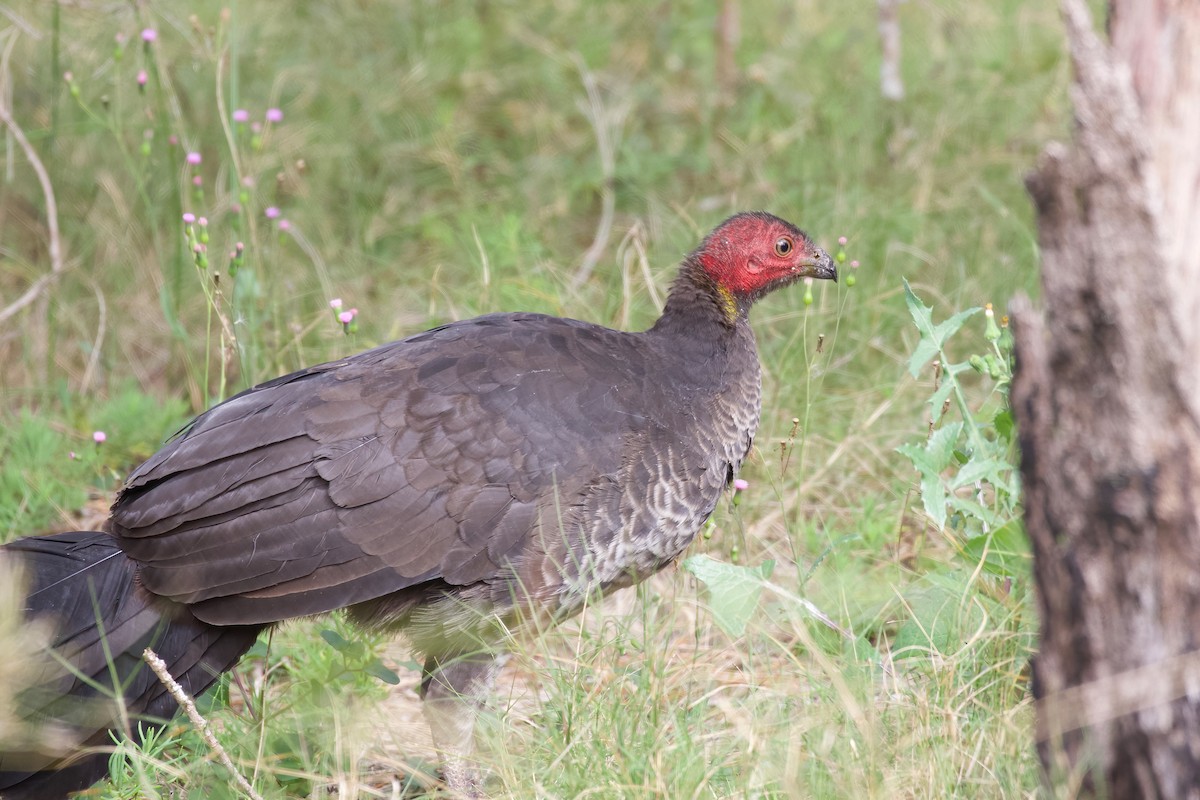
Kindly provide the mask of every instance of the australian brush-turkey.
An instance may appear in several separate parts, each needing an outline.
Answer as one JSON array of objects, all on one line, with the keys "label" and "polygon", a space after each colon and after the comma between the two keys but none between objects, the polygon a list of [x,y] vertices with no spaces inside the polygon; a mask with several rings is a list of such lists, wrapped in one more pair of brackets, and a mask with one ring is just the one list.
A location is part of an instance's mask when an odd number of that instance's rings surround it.
[{"label": "australian brush-turkey", "polygon": [[21,566],[28,582],[26,617],[54,620],[56,653],[74,668],[24,695],[30,718],[66,721],[77,736],[76,753],[0,752],[0,797],[42,799],[86,787],[105,773],[107,755],[77,750],[110,744],[114,716],[75,717],[82,700],[121,679],[125,707],[136,718],[169,719],[176,704],[140,660],[144,647],[153,647],[187,691],[199,694],[236,663],[264,628],[286,619],[343,609],[364,625],[401,629],[426,659],[422,692],[435,741],[445,754],[445,780],[464,795],[478,792],[478,775],[469,763],[476,712],[490,688],[505,628],[571,615],[590,594],[636,583],[673,561],[690,543],[747,456],[760,414],[760,366],[747,312],[758,297],[803,278],[836,279],[835,263],[805,233],[780,218],[754,211],[727,219],[684,259],[659,320],[647,332],[620,332],[584,322],[527,313],[494,314],[450,324],[258,385],[208,410],[129,476],[114,504],[104,532],[75,532],[17,540],[0,550]]}]

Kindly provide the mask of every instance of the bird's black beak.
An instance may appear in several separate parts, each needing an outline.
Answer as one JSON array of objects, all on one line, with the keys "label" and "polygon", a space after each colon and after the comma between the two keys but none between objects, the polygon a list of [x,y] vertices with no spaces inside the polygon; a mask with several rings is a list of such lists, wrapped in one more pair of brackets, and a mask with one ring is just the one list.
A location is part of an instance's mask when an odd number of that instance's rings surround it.
[{"label": "bird's black beak", "polygon": [[817,248],[817,255],[812,264],[813,270],[812,278],[821,279],[826,279],[837,282],[838,278],[837,267],[835,260],[823,249]]}]

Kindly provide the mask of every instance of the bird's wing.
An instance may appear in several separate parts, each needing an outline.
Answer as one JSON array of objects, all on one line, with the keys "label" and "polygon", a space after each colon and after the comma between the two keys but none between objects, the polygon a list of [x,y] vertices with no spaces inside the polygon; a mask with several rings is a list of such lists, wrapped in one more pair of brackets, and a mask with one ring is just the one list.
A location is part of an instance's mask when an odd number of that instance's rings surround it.
[{"label": "bird's wing", "polygon": [[639,439],[647,426],[645,391],[654,378],[634,335],[537,315],[494,315],[444,327],[343,360],[315,367],[257,386],[211,409],[131,475],[113,508],[110,524],[126,552],[141,564],[141,582],[150,591],[191,605],[198,616],[215,623],[257,623],[332,610],[435,580],[459,586],[496,576],[518,559],[546,508],[621,470],[624,443]]}]

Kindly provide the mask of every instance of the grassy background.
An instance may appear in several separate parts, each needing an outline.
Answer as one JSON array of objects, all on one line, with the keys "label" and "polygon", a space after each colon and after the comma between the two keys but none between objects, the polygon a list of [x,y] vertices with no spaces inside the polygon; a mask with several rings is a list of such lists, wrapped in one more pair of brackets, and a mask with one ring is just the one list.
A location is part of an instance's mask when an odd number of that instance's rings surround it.
[{"label": "grassy background", "polygon": [[[730,212],[760,207],[795,221],[830,248],[841,234],[861,265],[856,286],[817,286],[811,307],[798,289],[768,298],[754,312],[765,371],[763,420],[742,503],[722,507],[694,551],[752,566],[774,559],[773,583],[810,600],[857,636],[852,645],[771,591],[746,633],[732,637],[715,624],[696,580],[672,570],[523,649],[507,671],[488,761],[512,797],[1010,797],[1033,794],[1037,783],[1023,671],[1032,641],[1032,602],[1022,574],[992,579],[922,515],[913,465],[894,448],[926,439],[933,373],[913,381],[905,366],[918,337],[903,303],[902,276],[941,316],[1036,288],[1036,242],[1021,179],[1045,141],[1065,130],[1067,65],[1050,4],[1017,0],[915,0],[901,7],[907,99],[891,104],[880,95],[873,0],[742,2],[737,84],[722,90],[715,79],[714,3],[331,2],[284,7],[265,3],[65,3],[29,0],[8,5],[0,22],[0,83],[16,120],[46,164],[57,201],[65,269],[43,294],[0,327],[0,539],[95,521],[122,476],[192,414],[245,385],[447,321],[493,310],[537,310],[627,327],[646,327],[681,255]],[[403,771],[411,760],[403,737],[357,730],[385,693],[368,668],[376,652],[395,667],[408,657],[367,639],[367,654],[334,650],[305,623],[282,630],[242,671],[248,701],[212,709],[232,749],[265,794],[306,793],[329,779],[369,795],[365,764]],[[46,203],[32,170],[10,134],[0,191],[0,309],[48,272]],[[193,792],[219,797],[224,779],[185,730],[147,749]],[[210,271],[198,270],[184,240],[183,212],[208,217]],[[601,226],[606,193],[615,211],[590,279],[572,281]],[[356,333],[346,335],[327,307],[334,296],[359,310]],[[261,122],[268,107],[285,115],[257,133],[228,121],[239,107]],[[965,380],[973,405],[984,410],[998,402],[989,381]],[[407,687],[389,717],[410,716],[412,672],[398,666]],[[106,791],[132,797],[142,790],[128,775]],[[231,276],[226,253],[243,241],[245,263]]]}]

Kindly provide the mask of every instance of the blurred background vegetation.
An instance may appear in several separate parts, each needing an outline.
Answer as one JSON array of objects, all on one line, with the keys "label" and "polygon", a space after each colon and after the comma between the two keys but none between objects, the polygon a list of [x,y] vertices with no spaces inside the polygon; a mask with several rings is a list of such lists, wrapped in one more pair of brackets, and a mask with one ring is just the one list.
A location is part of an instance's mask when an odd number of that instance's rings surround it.
[{"label": "blurred background vegetation", "polygon": [[[1037,243],[1022,179],[1043,144],[1066,129],[1067,62],[1053,5],[1033,0],[911,0],[901,6],[903,101],[882,98],[875,0],[742,0],[731,71],[719,70],[718,2],[364,2],[293,3],[19,0],[0,8],[0,100],[44,164],[56,203],[62,269],[52,280],[47,199],[15,132],[5,130],[0,224],[0,539],[98,523],[122,476],[194,413],[252,383],[454,319],[497,310],[534,310],[638,329],[651,323],[678,261],[715,224],[736,210],[769,209],[859,262],[855,285],[817,286],[810,306],[801,287],[766,299],[753,314],[764,365],[764,420],[739,504],[723,506],[694,550],[737,565],[775,564],[763,605],[744,633],[714,625],[704,586],[676,570],[618,598],[513,659],[510,693],[498,703],[492,768],[513,797],[1010,797],[1033,794],[1037,785],[1024,673],[1035,623],[1021,557],[998,564],[968,544],[996,525],[961,508],[944,521],[929,513],[929,471],[896,450],[929,442],[934,370],[907,371],[920,335],[905,303],[903,277],[939,318],[1036,289]],[[366,762],[405,775],[413,761],[403,738],[348,736],[343,708],[380,696],[374,652],[396,667],[407,657],[372,639],[358,652],[337,620],[339,646],[295,624],[264,646],[212,709],[256,784],[269,794],[305,793],[330,780],[349,793],[385,791],[356,776]],[[183,726],[127,763],[212,797],[226,791]],[[1005,449],[1011,437],[991,424],[1005,397],[992,378],[959,375],[970,422]],[[988,348],[980,315],[947,347],[954,361]],[[976,480],[978,502],[1013,517],[1012,499]],[[803,595],[851,633],[837,635],[793,601]],[[128,776],[105,791],[135,797],[145,785]],[[336,297],[358,314],[344,326],[329,305]]]}]

